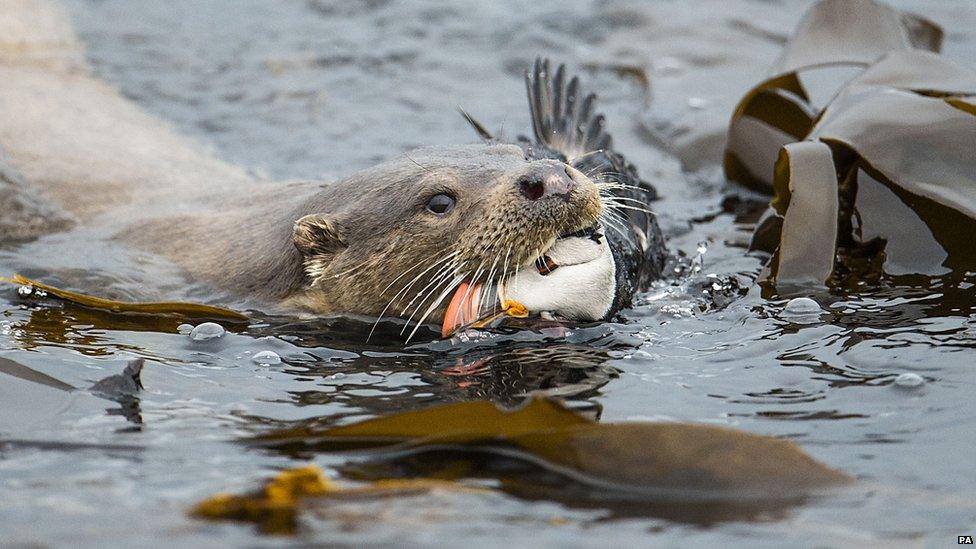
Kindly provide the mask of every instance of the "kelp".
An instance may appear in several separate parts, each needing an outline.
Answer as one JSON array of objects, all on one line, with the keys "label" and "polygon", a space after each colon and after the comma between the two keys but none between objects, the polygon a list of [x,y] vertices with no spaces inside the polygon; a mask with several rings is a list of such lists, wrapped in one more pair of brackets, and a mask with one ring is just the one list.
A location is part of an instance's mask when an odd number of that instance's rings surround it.
[{"label": "kelp", "polygon": [[[562,479],[554,484],[559,487],[572,486],[600,501],[703,502],[734,504],[745,502],[796,501],[822,488],[847,482],[848,477],[813,460],[791,442],[727,428],[687,423],[599,423],[580,415],[551,400],[535,398],[516,410],[503,410],[488,402],[466,402],[395,414],[341,427],[276,431],[248,440],[252,444],[305,454],[310,451],[384,450],[380,454],[400,460],[409,455],[428,465],[446,454],[451,456],[452,466],[435,471],[428,469],[418,476],[457,480],[476,475],[477,463],[492,457],[533,465]],[[509,486],[515,492],[536,481],[540,475],[532,474]],[[404,467],[392,467],[396,474],[404,475]]]},{"label": "kelp", "polygon": [[411,495],[437,489],[472,491],[483,491],[454,483],[436,480],[397,480],[377,481],[365,486],[343,487],[327,478],[322,470],[315,465],[284,470],[266,482],[261,488],[242,494],[220,493],[201,501],[192,508],[189,514],[196,518],[210,520],[227,520],[254,523],[259,531],[266,534],[287,535],[296,533],[301,506],[311,506],[315,500],[350,498],[375,498]]},{"label": "kelp", "polygon": [[176,302],[123,302],[96,297],[57,288],[16,274],[11,278],[0,277],[0,281],[22,286],[30,289],[29,295],[34,294],[38,289],[44,297],[54,297],[74,304],[115,314],[127,315],[131,314],[172,317],[191,321],[212,320],[219,320],[238,323],[248,322],[249,317],[239,312],[219,307],[192,303]]},{"label": "kelp", "polygon": [[[753,248],[773,253],[769,271],[779,285],[811,282],[838,285],[888,275],[917,274],[939,275],[976,269],[976,259],[967,240],[976,224],[976,74],[937,55],[943,37],[940,27],[922,18],[902,13],[869,0],[821,0],[804,17],[767,80],[756,86],[740,101],[730,123],[725,161],[727,178],[772,195],[771,211],[755,232]],[[844,66],[860,68],[861,72],[841,86],[823,109],[814,107],[800,79],[812,70]]]},{"label": "kelp", "polygon": [[309,466],[283,471],[258,490],[240,495],[222,493],[211,497],[199,503],[190,511],[190,515],[198,518],[245,521],[257,524],[263,533],[282,534],[293,533],[296,526],[297,508],[300,498],[325,495],[338,489],[317,467]]}]

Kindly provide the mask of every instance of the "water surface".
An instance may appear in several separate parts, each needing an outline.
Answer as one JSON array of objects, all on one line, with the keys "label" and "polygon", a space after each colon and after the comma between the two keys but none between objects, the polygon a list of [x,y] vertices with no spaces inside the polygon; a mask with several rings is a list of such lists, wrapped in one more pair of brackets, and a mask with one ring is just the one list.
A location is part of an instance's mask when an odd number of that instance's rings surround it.
[{"label": "water surface", "polygon": [[[598,92],[617,145],[665,197],[654,205],[673,249],[691,260],[704,242],[703,268],[679,286],[660,287],[644,296],[623,322],[576,329],[564,338],[526,332],[453,347],[431,339],[405,348],[393,329],[364,343],[369,325],[343,320],[312,322],[259,316],[250,327],[207,342],[195,342],[172,326],[148,326],[71,307],[21,304],[12,290],[0,294],[0,354],[77,388],[118,371],[132,355],[148,358],[139,399],[119,403],[2,374],[0,437],[0,525],[4,541],[65,545],[299,545],[311,542],[449,544],[463,535],[471,546],[509,544],[606,546],[631,544],[747,546],[889,544],[943,545],[976,528],[974,492],[976,303],[972,282],[951,288],[929,278],[871,288],[857,294],[813,293],[825,313],[802,322],[783,313],[784,300],[765,301],[751,285],[762,264],[742,250],[755,210],[743,199],[730,199],[717,164],[728,114],[739,97],[764,74],[807,2],[756,0],[680,2],[568,1],[553,5],[511,2],[286,1],[233,0],[154,2],[150,0],[71,0],[69,6],[95,72],[150,112],[268,180],[339,177],[420,145],[471,142],[476,138],[455,110],[459,106],[510,137],[529,129],[520,73],[536,54],[567,62]],[[855,488],[774,513],[708,524],[653,512],[624,514],[502,494],[442,493],[388,500],[351,502],[309,514],[297,539],[262,538],[248,525],[202,523],[186,518],[187,507],[214,492],[246,488],[280,468],[305,464],[308,458],[244,447],[235,439],[279,427],[329,424],[475,397],[513,404],[535,389],[562,395],[576,408],[612,420],[682,420],[725,425],[795,440],[815,457],[860,479]],[[963,62],[976,60],[976,10],[970,1],[904,0],[896,5],[923,13],[947,28],[946,55]],[[32,265],[35,278],[81,251],[52,250],[47,258],[7,248],[0,263],[2,273]],[[111,280],[123,266],[96,252],[92,276]],[[250,357],[268,349],[284,358],[282,365],[259,365]],[[312,460],[335,474],[341,457],[318,455]],[[925,379],[917,388],[894,383],[905,372]]]}]

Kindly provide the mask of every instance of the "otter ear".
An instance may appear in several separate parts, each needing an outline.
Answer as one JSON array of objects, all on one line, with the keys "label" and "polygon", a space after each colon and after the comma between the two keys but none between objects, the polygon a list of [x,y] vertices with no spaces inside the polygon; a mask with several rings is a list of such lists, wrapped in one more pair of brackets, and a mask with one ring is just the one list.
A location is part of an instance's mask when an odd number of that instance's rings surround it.
[{"label": "otter ear", "polygon": [[304,216],[296,221],[293,228],[293,241],[296,247],[304,256],[309,257],[317,255],[333,254],[347,245],[341,231],[335,223],[321,214],[313,214]]}]

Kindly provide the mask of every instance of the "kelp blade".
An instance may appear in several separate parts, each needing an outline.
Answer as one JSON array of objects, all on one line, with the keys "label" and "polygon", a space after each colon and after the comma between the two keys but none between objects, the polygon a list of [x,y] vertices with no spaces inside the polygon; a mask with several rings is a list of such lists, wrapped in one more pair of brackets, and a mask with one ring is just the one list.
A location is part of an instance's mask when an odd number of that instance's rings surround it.
[{"label": "kelp blade", "polygon": [[780,146],[806,138],[817,115],[800,80],[800,75],[805,71],[819,68],[845,66],[866,67],[887,53],[911,51],[914,47],[938,52],[942,39],[942,31],[939,26],[918,16],[899,12],[872,0],[822,0],[811,7],[804,16],[771,71],[771,76],[746,94],[735,109],[730,122],[724,165],[726,175],[729,179],[761,192],[772,192],[773,168]]},{"label": "kelp blade", "polygon": [[830,276],[834,265],[837,234],[838,198],[838,186],[830,148],[823,143],[801,142],[788,145],[783,148],[776,170],[777,198],[786,197],[787,203],[783,220],[778,253],[773,269],[778,284],[811,284],[823,285]]},{"label": "kelp blade", "polygon": [[918,16],[905,14],[873,0],[824,0],[813,5],[804,15],[773,68],[774,75],[801,71],[812,67],[833,64],[869,65],[889,51],[925,48],[937,52],[941,45],[942,31],[939,26]]},{"label": "kelp blade", "polygon": [[284,470],[265,482],[261,488],[244,494],[219,493],[198,503],[190,509],[189,513],[192,517],[209,520],[229,520],[254,523],[262,533],[281,535],[295,534],[298,528],[299,513],[303,507],[310,507],[316,504],[327,505],[326,498],[336,499],[349,498],[376,498],[416,494],[437,490],[483,492],[484,490],[436,479],[408,480],[380,480],[363,486],[343,487],[330,480],[318,466],[311,465]]},{"label": "kelp blade", "polygon": [[321,470],[313,466],[284,470],[266,483],[261,489],[251,493],[238,495],[230,494],[217,494],[195,505],[190,511],[190,515],[199,518],[214,520],[235,520],[256,523],[262,532],[272,534],[293,534],[297,524],[298,504],[303,497],[318,496],[337,490],[336,486],[324,476]]},{"label": "kelp blade", "polygon": [[451,440],[457,442],[508,438],[535,431],[591,423],[587,419],[550,400],[537,398],[514,410],[503,410],[493,403],[486,401],[474,401],[438,406],[420,410],[404,412],[348,425],[324,430],[292,429],[277,431],[257,437],[256,441],[268,442],[294,440],[315,440],[320,439],[351,442],[357,445],[383,445],[423,439]]},{"label": "kelp blade", "polygon": [[[766,81],[760,83],[739,102],[730,122],[725,163],[726,176],[748,187],[774,193],[771,204],[779,218],[767,217],[754,235],[753,244],[769,252],[770,243],[780,242],[768,267],[778,282],[845,285],[899,275],[955,276],[976,270],[976,261],[967,238],[976,228],[976,73],[937,55],[942,39],[942,29],[925,19],[897,11],[870,0],[822,0],[808,10]],[[805,71],[838,66],[864,67],[863,72],[843,83],[823,110],[815,111],[800,80]],[[817,158],[800,149],[821,142]],[[805,201],[792,196],[797,192],[805,192]],[[791,142],[807,142],[811,145],[793,146]],[[830,266],[828,254],[838,261]],[[835,174],[828,174],[830,159]]]},{"label": "kelp blade", "polygon": [[237,322],[245,322],[249,320],[247,316],[235,311],[218,307],[200,304],[177,302],[122,302],[100,298],[57,288],[16,274],[11,278],[0,278],[0,281],[30,287],[41,290],[52,296],[86,307],[122,314],[137,314],[175,316],[196,320],[209,319],[216,319]]},{"label": "kelp blade", "polygon": [[[800,496],[799,492],[844,482],[848,477],[813,460],[790,442],[725,428],[683,423],[646,423],[600,424],[578,415],[552,400],[535,399],[521,409],[507,412],[488,402],[465,402],[394,415],[347,426],[304,433],[312,448],[327,451],[346,450],[351,443],[394,448],[397,456],[455,451],[474,461],[485,456],[503,455],[538,465],[598,490],[606,497],[689,500],[777,499]],[[293,443],[300,433],[292,430],[259,437],[262,442]]]},{"label": "kelp blade", "polygon": [[512,438],[511,443],[550,463],[586,476],[599,482],[615,484],[621,491],[642,492],[648,497],[682,500],[778,499],[796,497],[803,491],[846,482],[846,476],[815,461],[791,442],[722,427],[684,423],[622,423],[582,425],[545,432],[530,433]]}]

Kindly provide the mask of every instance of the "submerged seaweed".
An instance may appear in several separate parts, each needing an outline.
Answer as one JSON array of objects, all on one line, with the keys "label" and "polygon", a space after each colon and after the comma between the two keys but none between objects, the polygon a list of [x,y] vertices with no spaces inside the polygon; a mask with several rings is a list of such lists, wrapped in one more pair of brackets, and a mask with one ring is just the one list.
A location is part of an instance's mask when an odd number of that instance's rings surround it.
[{"label": "submerged seaweed", "polygon": [[[370,482],[372,487],[342,491],[322,479],[321,473],[306,469],[284,472],[258,492],[243,496],[216,495],[195,507],[192,514],[205,518],[227,518],[257,522],[266,531],[293,533],[296,523],[298,498],[354,493],[380,495],[384,482],[401,481],[405,487],[445,486],[444,481],[462,482],[480,478],[497,478],[503,491],[532,499],[547,497],[575,506],[619,506],[629,514],[666,515],[699,522],[739,519],[800,502],[820,490],[848,482],[850,478],[815,461],[790,442],[731,429],[684,423],[596,423],[551,400],[532,399],[516,410],[502,410],[490,402],[473,401],[396,414],[350,425],[323,429],[292,429],[270,432],[251,439],[250,443],[287,452],[379,448],[340,468],[349,479]],[[279,489],[282,484],[292,485],[296,474],[303,479],[298,489]]]}]

